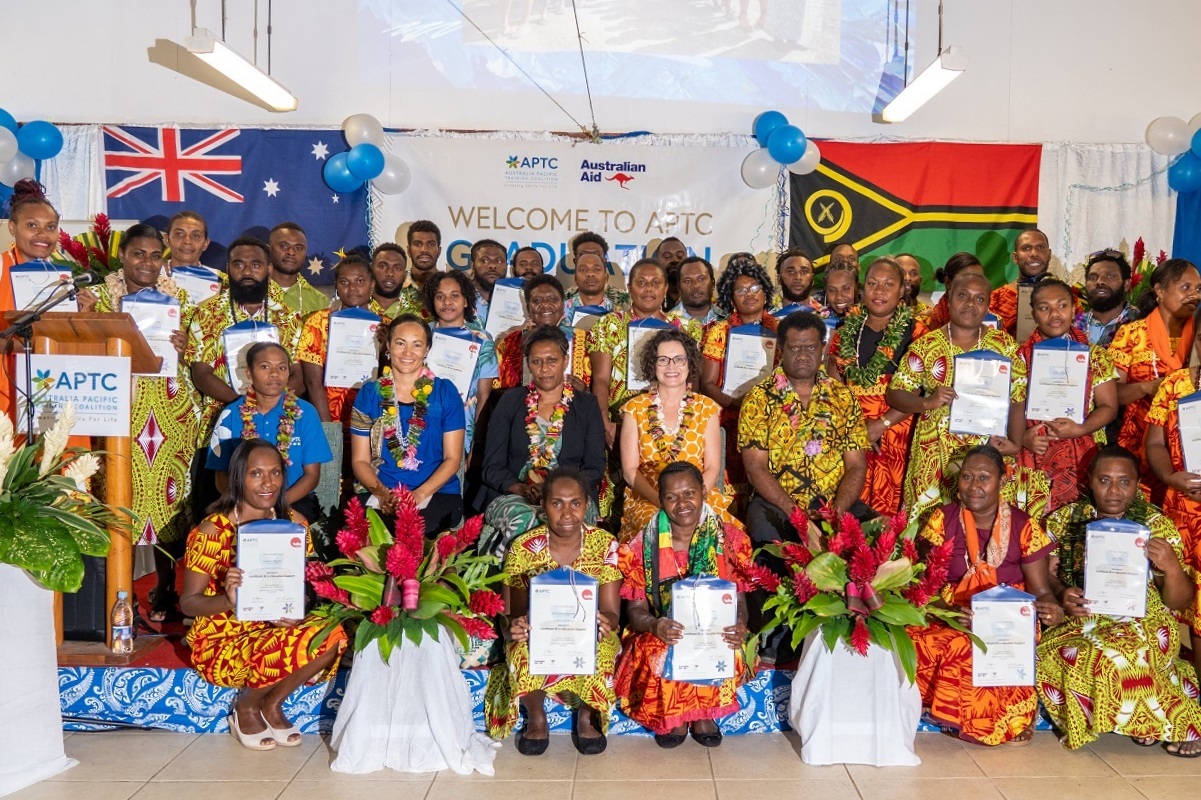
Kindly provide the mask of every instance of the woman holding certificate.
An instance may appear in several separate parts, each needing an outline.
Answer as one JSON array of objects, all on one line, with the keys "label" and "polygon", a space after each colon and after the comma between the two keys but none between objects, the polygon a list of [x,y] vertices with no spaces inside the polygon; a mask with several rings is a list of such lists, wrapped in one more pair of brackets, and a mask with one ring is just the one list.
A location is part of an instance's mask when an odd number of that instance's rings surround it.
[{"label": "woman holding certificate", "polygon": [[[1201,708],[1197,703],[1197,679],[1193,666],[1180,659],[1180,630],[1172,612],[1187,609],[1194,596],[1193,581],[1184,566],[1185,547],[1177,528],[1160,511],[1139,496],[1138,457],[1118,445],[1107,446],[1097,454],[1089,470],[1090,497],[1059,509],[1047,518],[1047,529],[1058,541],[1052,557],[1052,586],[1067,613],[1066,620],[1047,631],[1038,648],[1036,674],[1038,691],[1048,715],[1063,735],[1061,742],[1073,751],[1110,732],[1130,736],[1137,745],[1147,747],[1163,741],[1169,754],[1187,758],[1201,756]],[[1093,613],[1082,589],[1086,581],[1087,527],[1099,521],[1121,521],[1138,524],[1146,530],[1145,559],[1150,562],[1146,587],[1146,613],[1140,619]]]},{"label": "woman holding certificate", "polygon": [[209,515],[188,535],[181,608],[196,620],[186,636],[193,665],[208,683],[241,689],[228,718],[230,732],[246,749],[263,750],[301,745],[301,734],[283,714],[283,705],[292,692],[307,682],[329,680],[346,645],[346,635],[338,625],[317,645],[313,639],[325,628],[325,621],[311,618],[254,622],[237,620],[235,611],[244,573],[234,565],[239,525],[257,520],[285,518],[301,524],[305,521],[290,510],[284,491],[285,463],[273,444],[261,439],[248,439],[237,448],[229,462],[229,480],[220,498],[209,509]]},{"label": "woman holding certificate", "polygon": [[1112,359],[1106,349],[1089,345],[1087,334],[1074,328],[1075,302],[1070,286],[1055,278],[1045,278],[1032,288],[1031,301],[1036,330],[1018,350],[1018,356],[1025,365],[1029,381],[1018,390],[1018,398],[1027,406],[1013,405],[1012,438],[1022,443],[1018,464],[1045,473],[1051,485],[1049,512],[1076,501],[1086,489],[1086,470],[1097,449],[1095,438],[1117,415],[1117,382]]},{"label": "woman holding certificate", "polygon": [[867,454],[867,473],[860,500],[880,514],[895,515],[901,507],[901,487],[909,454],[909,442],[913,427],[912,416],[890,407],[885,398],[891,380],[913,341],[925,332],[924,327],[915,322],[911,308],[903,302],[904,274],[899,263],[890,257],[874,259],[865,274],[862,304],[831,337],[828,370],[833,377],[842,380],[858,401],[863,411],[871,450]]},{"label": "woman holding certificate", "polygon": [[[511,540],[545,521],[543,506],[544,481],[551,470],[562,466],[578,470],[586,484],[587,522],[596,525],[598,488],[606,465],[603,418],[594,396],[566,383],[564,372],[570,348],[562,327],[545,325],[525,333],[526,361],[531,378],[529,384],[506,391],[496,405],[484,444],[481,489],[475,500],[478,508],[485,508],[485,524],[479,550],[502,556]],[[562,299],[556,300],[561,314]]]},{"label": "woman holding certificate", "polygon": [[[1055,544],[1037,523],[1016,507],[1001,501],[1001,487],[1007,473],[1001,453],[991,446],[972,447],[965,455],[958,478],[958,501],[936,509],[919,533],[918,546],[923,558],[930,558],[931,550],[951,538],[953,542],[948,569],[948,583],[940,592],[945,604],[970,612],[972,595],[1004,583],[1035,596],[1035,607],[1041,619],[1052,625],[1063,620],[1063,612],[1050,589],[1048,558]],[[927,627],[908,629],[917,651],[917,680],[925,715],[963,739],[986,745],[1029,743],[1033,735],[1038,702],[1033,686],[977,687],[973,685],[972,642],[967,634],[936,621]]]},{"label": "woman holding certificate", "polygon": [[[955,490],[955,475],[965,453],[974,446],[989,443],[1007,455],[1017,455],[1017,446],[1005,437],[1011,402],[1016,402],[1026,378],[1024,364],[1016,358],[1018,345],[1006,332],[984,326],[991,286],[981,273],[965,268],[952,282],[948,292],[950,322],[916,340],[893,376],[885,396],[890,407],[901,414],[918,414],[910,458],[905,474],[903,502],[913,520],[922,518],[951,499]],[[952,428],[952,415],[959,397],[955,388],[957,358],[967,354],[982,356],[976,375],[981,385],[978,395],[965,396],[961,402],[984,409],[969,415],[977,432],[956,433]]]},{"label": "woman holding certificate", "polygon": [[433,338],[429,326],[415,314],[402,314],[387,325],[386,334],[388,364],[380,378],[364,385],[356,396],[351,415],[351,464],[360,494],[371,495],[365,502],[389,515],[395,510],[394,490],[401,485],[410,490],[425,519],[427,536],[452,528],[462,520],[463,508],[458,470],[464,454],[465,419],[462,399],[451,382],[435,376],[424,363]]},{"label": "woman holding certificate", "polygon": [[[661,508],[634,539],[619,548],[619,562],[623,580],[621,595],[625,600],[628,622],[617,667],[616,690],[623,711],[632,719],[653,732],[658,746],[671,749],[683,743],[689,731],[698,743],[709,748],[719,746],[723,738],[715,721],[740,709],[735,692],[744,667],[741,652],[747,633],[745,592],[751,590],[747,575],[751,562],[751,541],[740,528],[722,522],[704,500],[705,494],[701,472],[688,462],[669,465],[660,476],[659,495]],[[736,623],[721,630],[721,639],[734,661],[734,677],[725,680],[693,683],[663,678],[663,670],[672,646],[682,641],[686,626],[672,618],[672,590],[673,584],[691,576],[712,576],[737,584]]]},{"label": "woman holding certificate", "polygon": [[522,288],[527,310],[528,321],[525,326],[508,332],[497,341],[496,348],[498,371],[495,388],[505,389],[520,386],[526,380],[523,338],[530,330],[543,326],[556,326],[562,329],[569,342],[567,370],[568,379],[578,391],[586,391],[590,382],[590,368],[587,352],[587,331],[573,328],[564,314],[565,292],[559,278],[548,274],[539,274],[526,280]]},{"label": "woman holding certificate", "polygon": [[[515,745],[522,755],[539,755],[546,751],[549,739],[544,700],[550,694],[574,709],[577,715],[572,738],[577,751],[588,756],[605,751],[610,712],[616,700],[614,692],[614,663],[619,649],[618,634],[622,574],[618,568],[617,543],[610,533],[585,523],[589,489],[585,477],[571,468],[558,468],[548,473],[541,501],[547,523],[519,536],[505,556],[503,570],[508,624],[506,654],[507,669],[495,667],[491,670],[485,697],[485,713],[491,737],[501,739],[509,736],[520,716],[519,703],[526,708],[527,722]],[[531,664],[531,627],[530,598],[531,578],[563,566],[595,580],[599,588],[595,611],[596,629],[587,646],[595,651],[595,670],[589,674],[549,675]],[[589,591],[568,585],[565,591]]]},{"label": "woman holding certificate", "polygon": [[[720,424],[725,431],[727,479],[743,504],[750,489],[737,443],[738,419],[744,393],[775,368],[775,335],[779,320],[767,311],[774,305],[774,291],[766,270],[758,264],[750,253],[736,253],[731,258],[717,285],[717,306],[729,317],[714,322],[706,328],[703,339],[701,372],[699,384],[701,391],[721,407]],[[764,361],[760,371],[734,385],[729,374],[735,367],[748,361],[755,365],[760,364],[754,357]],[[764,337],[747,337],[739,334],[735,342],[731,342],[731,329],[744,325],[758,325]],[[731,353],[731,344],[753,348],[749,360],[737,352]],[[764,358],[764,348],[773,356],[770,360]]]},{"label": "woman holding certificate", "polygon": [[699,350],[690,336],[674,327],[653,334],[643,347],[638,366],[639,375],[650,384],[650,390],[627,401],[623,407],[620,446],[621,467],[625,485],[619,540],[625,543],[636,536],[660,510],[659,474],[668,465],[679,462],[692,463],[703,475],[706,502],[727,522],[735,521],[729,515],[730,499],[716,486],[721,480],[721,442],[718,405],[711,399],[695,391],[700,362]]},{"label": "woman holding certificate", "polygon": [[1193,317],[1201,297],[1201,276],[1193,264],[1183,259],[1168,259],[1156,268],[1150,278],[1150,290],[1139,299],[1142,318],[1119,327],[1109,348],[1118,372],[1118,402],[1125,408],[1117,443],[1134,453],[1142,455],[1140,471],[1144,492],[1152,503],[1163,505],[1166,489],[1148,463],[1144,450],[1148,414],[1152,401],[1162,382],[1168,375],[1189,365],[1196,328]]}]

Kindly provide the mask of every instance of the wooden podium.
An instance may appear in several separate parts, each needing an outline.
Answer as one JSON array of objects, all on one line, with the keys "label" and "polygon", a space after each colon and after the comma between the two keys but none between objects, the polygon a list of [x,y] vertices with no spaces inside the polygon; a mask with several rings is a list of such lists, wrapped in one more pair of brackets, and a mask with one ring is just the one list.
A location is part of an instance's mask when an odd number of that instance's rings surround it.
[{"label": "wooden podium", "polygon": [[[153,374],[159,371],[161,359],[155,355],[129,313],[47,312],[33,326],[32,348],[34,355],[118,356],[131,358],[131,374]],[[106,642],[103,651],[110,656],[111,628],[110,613],[119,591],[127,591],[132,599],[132,538],[126,531],[110,527],[110,546],[106,561]],[[128,430],[124,436],[105,436],[105,503],[114,507],[132,508],[131,437]],[[55,595],[56,644],[63,642],[61,595]],[[21,391],[25,390],[23,374],[16,374],[13,383]],[[10,323],[23,312],[6,312],[6,323]],[[110,657],[103,662],[113,663]]]}]

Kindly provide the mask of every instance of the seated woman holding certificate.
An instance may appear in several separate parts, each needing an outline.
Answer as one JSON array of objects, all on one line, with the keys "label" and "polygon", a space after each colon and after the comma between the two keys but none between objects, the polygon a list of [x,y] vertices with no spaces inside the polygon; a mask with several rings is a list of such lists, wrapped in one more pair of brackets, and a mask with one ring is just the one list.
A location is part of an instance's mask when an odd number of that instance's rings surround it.
[{"label": "seated woman holding certificate", "polygon": [[284,490],[285,466],[275,446],[260,438],[241,442],[228,463],[229,480],[221,497],[209,509],[209,515],[188,535],[181,606],[184,613],[196,619],[185,639],[191,650],[191,662],[205,680],[215,685],[241,689],[228,717],[230,733],[247,749],[264,750],[301,745],[301,734],[283,714],[283,705],[291,693],[305,683],[329,680],[346,645],[346,635],[338,625],[318,644],[313,643],[327,621],[314,619],[281,619],[270,622],[239,621],[236,617],[237,593],[243,581],[243,571],[234,566],[238,525],[256,520],[289,519],[303,525],[305,521],[290,510]]},{"label": "seated woman holding certificate", "polygon": [[[1035,608],[1045,624],[1059,624],[1064,614],[1050,589],[1048,558],[1055,544],[1034,519],[1001,499],[1001,487],[1006,471],[1002,455],[993,447],[984,445],[971,448],[965,455],[958,476],[959,500],[935,510],[918,534],[918,547],[923,559],[930,558],[931,550],[952,539],[947,583],[940,592],[945,604],[970,612],[972,595],[1004,583],[1036,596]],[[917,651],[917,685],[922,697],[924,715],[965,740],[987,745],[1028,743],[1033,736],[1038,702],[1033,686],[973,687],[972,642],[968,635],[935,620],[928,627],[908,629]]]},{"label": "seated woman holding certificate", "polygon": [[729,512],[730,498],[721,491],[721,443],[718,404],[696,391],[700,360],[699,349],[690,336],[679,330],[670,328],[657,331],[644,344],[637,367],[640,376],[651,384],[649,391],[631,399],[623,405],[620,445],[621,470],[625,485],[619,540],[624,543],[637,536],[660,509],[659,473],[668,465],[678,462],[691,463],[702,473],[705,491],[704,500],[725,522],[735,523]]},{"label": "seated woman holding certificate", "polygon": [[603,419],[595,397],[564,382],[568,342],[561,327],[543,326],[527,332],[524,345],[531,383],[505,391],[496,405],[484,444],[481,488],[476,498],[477,507],[485,508],[483,532],[478,547],[480,552],[503,556],[509,544],[516,537],[545,522],[542,499],[545,478],[551,470],[562,466],[579,471],[586,485],[587,510],[586,521],[593,526],[598,520],[597,495],[606,464]]},{"label": "seated woman holding certificate", "polygon": [[[1112,359],[1106,349],[1089,345],[1087,334],[1074,328],[1075,302],[1071,289],[1065,282],[1046,277],[1032,288],[1031,301],[1036,330],[1018,350],[1018,357],[1026,366],[1028,381],[1018,391],[1011,427],[1011,438],[1023,444],[1018,460],[1019,465],[1044,472],[1050,483],[1049,512],[1078,500],[1087,487],[1086,471],[1097,449],[1096,436],[1104,440],[1104,429],[1117,415],[1117,382]],[[1032,416],[1033,406],[1024,408],[1029,393],[1043,410]],[[1078,356],[1085,356],[1084,368],[1077,377],[1071,369],[1078,364]],[[1071,396],[1051,395],[1043,391],[1050,386],[1053,390],[1070,391]],[[1068,415],[1075,411],[1083,421],[1077,421]],[[1037,360],[1034,353],[1044,349],[1045,355]],[[1071,382],[1074,377],[1084,378],[1082,384]],[[1071,385],[1062,386],[1065,377]]]},{"label": "seated woman holding certificate", "polygon": [[[1186,758],[1201,756],[1201,707],[1197,705],[1198,683],[1193,666],[1180,658],[1180,632],[1173,611],[1185,610],[1194,598],[1193,581],[1183,564],[1186,549],[1175,525],[1139,495],[1138,457],[1118,445],[1109,445],[1098,452],[1089,469],[1090,497],[1064,507],[1047,517],[1047,530],[1058,541],[1052,556],[1052,586],[1067,613],[1066,620],[1046,631],[1037,651],[1036,686],[1048,716],[1063,735],[1061,741],[1069,749],[1075,750],[1110,732],[1130,736],[1136,745],[1148,747],[1163,741],[1169,754]],[[1097,520],[1130,521],[1150,529],[1144,552],[1150,564],[1146,589],[1146,613],[1142,618],[1118,617],[1089,611],[1096,597],[1084,598],[1086,528]]]},{"label": "seated woman holding certificate", "polygon": [[586,391],[590,382],[590,364],[587,353],[587,331],[573,328],[564,313],[565,293],[559,278],[548,274],[539,274],[526,280],[522,288],[527,310],[528,322],[524,327],[511,330],[496,341],[498,373],[494,388],[506,389],[522,385],[525,380],[525,356],[523,338],[532,330],[542,326],[556,326],[562,329],[571,345],[569,349],[570,361],[567,365],[568,379],[577,391]]},{"label": "seated woman holding certificate", "polygon": [[[585,523],[589,488],[586,479],[573,468],[557,468],[548,473],[541,499],[547,523],[519,536],[505,556],[503,569],[506,613],[510,620],[507,633],[506,656],[507,669],[495,666],[490,672],[485,698],[485,715],[492,738],[507,738],[520,718],[519,702],[526,709],[527,721],[515,744],[522,755],[540,755],[546,751],[549,739],[544,702],[548,694],[574,709],[576,716],[572,737],[576,749],[587,756],[605,751],[610,712],[614,704],[614,664],[618,651],[621,573],[618,568],[617,543],[610,533]],[[595,579],[599,586],[596,621],[596,671],[586,675],[557,675],[531,674],[530,647],[530,579],[561,566]]]},{"label": "seated woman holding certificate", "polygon": [[[633,540],[619,547],[619,562],[623,580],[621,595],[626,602],[627,624],[617,668],[616,689],[622,709],[629,717],[654,733],[656,743],[665,749],[682,745],[689,731],[700,745],[716,748],[723,739],[715,721],[740,709],[735,693],[745,666],[740,652],[747,635],[745,592],[751,589],[747,576],[751,561],[751,541],[739,527],[722,522],[706,502],[702,474],[693,464],[680,462],[665,467],[658,482],[661,509]],[[734,659],[734,677],[725,680],[693,683],[663,678],[663,672],[671,646],[681,641],[684,626],[671,617],[672,584],[691,576],[710,576],[737,583],[737,623],[721,631]]]},{"label": "seated woman holding certificate", "polygon": [[957,471],[965,453],[977,444],[990,444],[1006,455],[1017,455],[1017,446],[1005,437],[1009,418],[1009,407],[999,410],[992,419],[975,420],[976,424],[985,423],[995,434],[960,434],[951,431],[952,408],[957,396],[954,387],[956,357],[968,353],[991,353],[1010,359],[1010,402],[1017,402],[1026,379],[1024,363],[1016,359],[1017,344],[1007,333],[984,326],[991,289],[988,280],[980,273],[970,270],[958,273],[948,289],[950,323],[915,340],[890,381],[885,397],[890,407],[902,414],[917,414],[910,458],[904,480],[903,505],[909,509],[910,519],[922,519],[954,497]]},{"label": "seated woman holding certificate", "polygon": [[256,342],[245,351],[251,385],[245,395],[227,406],[218,416],[210,442],[206,466],[215,472],[217,491],[224,493],[228,487],[230,458],[242,440],[262,438],[276,445],[285,464],[285,495],[291,509],[311,522],[320,515],[320,507],[314,492],[319,481],[321,465],[333,458],[315,409],[288,389],[291,364],[285,349],[274,342]]},{"label": "seated woman holding certificate", "polygon": [[[717,307],[729,317],[713,322],[705,330],[702,347],[703,358],[699,383],[699,389],[721,407],[720,424],[725,433],[726,469],[728,483],[739,498],[738,508],[745,504],[750,488],[737,443],[739,413],[744,395],[751,385],[745,385],[737,397],[726,393],[726,367],[731,329],[743,325],[758,325],[774,337],[779,321],[767,311],[774,306],[774,289],[765,269],[756,262],[750,253],[735,253],[717,283]],[[774,362],[767,365],[760,378],[765,377],[775,366]]]},{"label": "seated woman holding certificate", "polygon": [[427,537],[452,528],[462,522],[463,506],[458,470],[464,454],[464,405],[452,382],[436,377],[424,364],[433,337],[429,325],[416,315],[403,313],[386,327],[387,363],[380,378],[363,385],[356,397],[350,419],[351,445],[351,466],[357,483],[356,490],[368,505],[389,516],[395,511],[394,489],[403,486],[411,491],[425,519]]}]

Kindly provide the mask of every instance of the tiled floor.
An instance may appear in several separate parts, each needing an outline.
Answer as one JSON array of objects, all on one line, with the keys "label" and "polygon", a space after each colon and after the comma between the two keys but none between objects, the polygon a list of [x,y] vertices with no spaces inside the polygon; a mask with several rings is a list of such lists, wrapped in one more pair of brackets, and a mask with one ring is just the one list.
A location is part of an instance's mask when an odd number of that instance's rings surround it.
[{"label": "tiled floor", "polygon": [[932,733],[918,734],[917,749],[924,763],[915,768],[809,767],[800,760],[798,739],[792,734],[728,737],[720,748],[708,751],[690,741],[675,751],[662,751],[647,738],[613,737],[605,755],[578,758],[567,737],[554,736],[547,754],[532,759],[518,755],[509,741],[498,754],[495,777],[395,773],[387,770],[364,776],[345,776],[329,771],[330,751],[322,737],[306,737],[303,746],[262,753],[245,752],[229,736],[131,732],[68,735],[66,752],[81,764],[51,780],[10,796],[16,800],[210,800],[215,797],[260,800],[359,800],[366,786],[406,800],[604,800],[642,796],[652,790],[654,800],[760,800],[764,798],[815,797],[825,800],[1082,800],[1181,800],[1194,797],[1201,777],[1201,761],[1172,758],[1159,748],[1140,749],[1124,737],[1110,736],[1077,753],[1064,752],[1050,733],[1039,732],[1030,747],[981,748]]}]

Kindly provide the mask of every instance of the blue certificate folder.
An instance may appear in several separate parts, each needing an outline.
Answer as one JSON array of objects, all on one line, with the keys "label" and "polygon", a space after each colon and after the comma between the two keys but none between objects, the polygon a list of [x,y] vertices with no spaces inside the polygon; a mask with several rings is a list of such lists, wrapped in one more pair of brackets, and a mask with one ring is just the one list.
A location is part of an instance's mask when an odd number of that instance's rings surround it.
[{"label": "blue certificate folder", "polygon": [[1142,618],[1146,613],[1147,586],[1150,579],[1150,563],[1146,556],[1146,546],[1151,537],[1151,531],[1147,526],[1129,520],[1101,519],[1089,523],[1085,530],[1085,566],[1083,591],[1091,613],[1126,618]]},{"label": "blue certificate folder", "polygon": [[[722,630],[737,623],[738,591],[735,583],[712,576],[689,576],[672,584],[672,619],[682,624],[685,630],[684,639],[668,649],[663,674],[665,679],[702,684],[717,684],[735,675],[735,653],[722,638]],[[680,602],[684,593],[693,595],[695,605]]]},{"label": "blue certificate folder", "polygon": [[948,427],[950,433],[962,435],[1006,436],[1012,376],[1012,361],[1008,357],[987,349],[970,351],[954,356],[952,385],[959,396],[951,404]]},{"label": "blue certificate folder", "polygon": [[567,567],[562,566],[531,578],[529,590],[529,653],[530,673],[537,675],[591,675],[596,673],[597,627],[599,584],[596,579]]},{"label": "blue certificate folder", "polygon": [[244,572],[243,583],[239,589],[236,616],[242,621],[273,621],[279,619],[299,619],[305,617],[304,600],[304,572],[307,549],[307,531],[303,525],[284,520],[258,520],[239,525],[237,533],[236,566]]},{"label": "blue certificate folder", "polygon": [[1021,686],[1033,686],[1036,638],[1034,596],[1007,585],[1001,585],[978,593],[972,597],[972,631],[985,645],[985,651],[973,644],[972,661],[973,687]]}]

